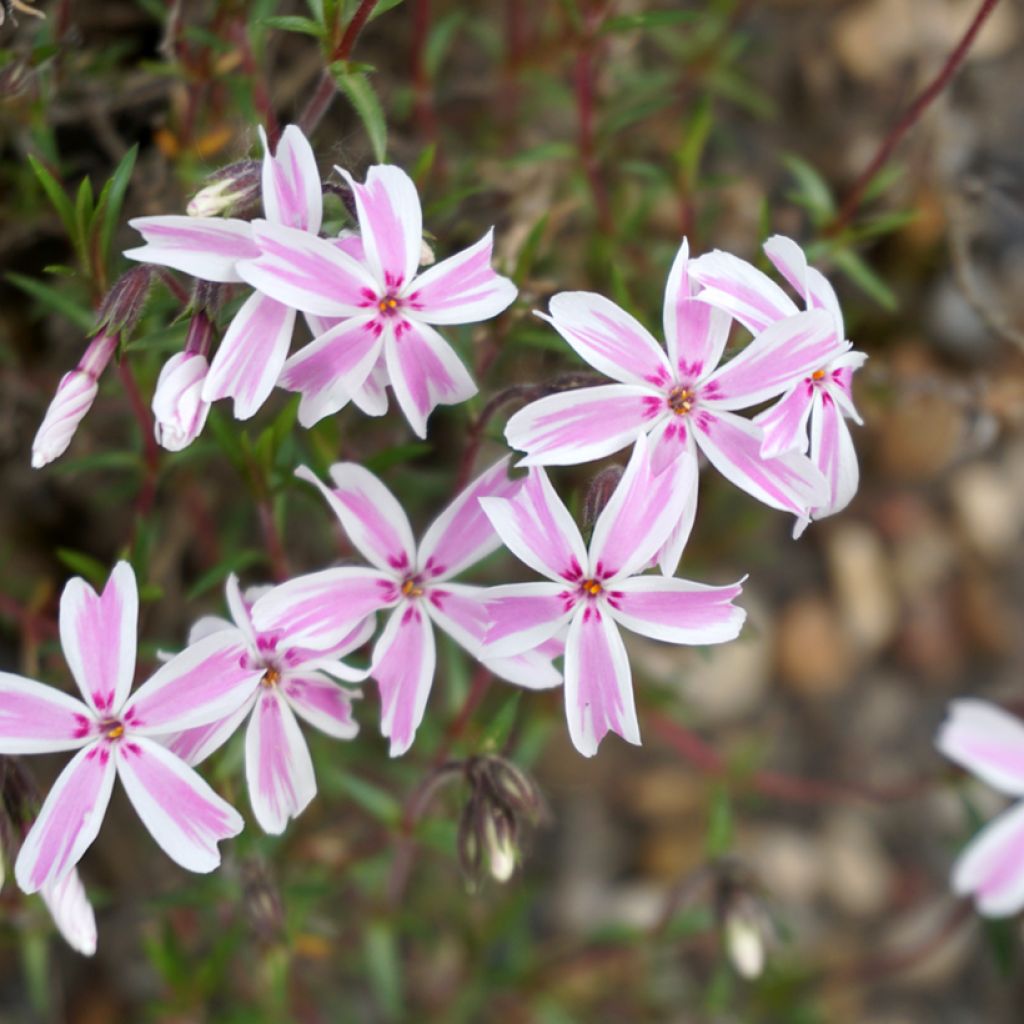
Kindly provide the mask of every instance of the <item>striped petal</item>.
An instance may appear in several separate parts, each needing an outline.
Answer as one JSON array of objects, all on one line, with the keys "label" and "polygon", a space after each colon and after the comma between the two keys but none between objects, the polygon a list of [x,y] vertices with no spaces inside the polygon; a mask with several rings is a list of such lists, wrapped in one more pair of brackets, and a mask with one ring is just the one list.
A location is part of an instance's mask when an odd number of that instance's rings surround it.
[{"label": "striped petal", "polygon": [[123,252],[126,258],[176,269],[199,279],[223,283],[237,283],[242,281],[237,266],[239,261],[253,259],[259,255],[259,248],[253,239],[252,227],[248,221],[216,217],[195,217],[179,215],[134,218],[128,224],[143,235],[146,245]]},{"label": "striped petal", "polygon": [[259,132],[265,153],[262,168],[262,195],[264,210],[268,220],[277,224],[307,231],[315,235],[319,232],[322,221],[322,186],[313,150],[301,129],[294,125],[288,125],[282,133],[275,153],[271,155],[265,132],[261,125]]},{"label": "striped petal", "polygon": [[42,753],[76,749],[95,737],[98,727],[91,709],[75,698],[53,688],[13,674],[0,672],[0,753],[7,755]]}]

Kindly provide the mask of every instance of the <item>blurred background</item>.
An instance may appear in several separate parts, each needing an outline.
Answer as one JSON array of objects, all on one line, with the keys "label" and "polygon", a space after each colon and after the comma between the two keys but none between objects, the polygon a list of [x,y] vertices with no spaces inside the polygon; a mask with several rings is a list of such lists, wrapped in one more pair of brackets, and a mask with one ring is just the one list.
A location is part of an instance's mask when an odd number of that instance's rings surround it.
[{"label": "blurred background", "polygon": [[[454,1021],[835,1024],[1010,1024],[1024,1017],[1019,922],[983,923],[947,892],[952,859],[1002,801],[939,758],[932,740],[950,697],[974,693],[1024,712],[1024,38],[1024,6],[998,2],[956,76],[910,132],[852,210],[843,202],[895,124],[963,37],[980,0],[713,0],[689,3],[579,0],[383,1],[332,75],[339,90],[311,137],[323,174],[338,163],[359,174],[383,152],[416,176],[439,258],[497,227],[497,264],[520,285],[520,300],[496,322],[450,331],[482,387],[477,401],[435,412],[428,441],[415,444],[400,418],[369,421],[349,410],[307,432],[294,425],[295,401],[282,391],[245,425],[218,406],[201,440],[180,455],[150,450],[145,412],[160,365],[184,340],[180,300],[160,286],[66,456],[41,472],[29,468],[31,440],[61,375],[79,360],[96,305],[137,239],[127,217],[179,211],[213,170],[258,152],[257,124],[301,118],[358,5],[277,0],[37,0],[44,20],[7,7],[0,44],[0,668],[71,686],[55,635],[58,594],[70,574],[102,582],[116,558],[129,554],[143,583],[141,673],[159,650],[180,648],[192,620],[223,611],[222,580],[233,570],[248,584],[322,567],[346,552],[331,515],[291,470],[357,458],[383,476],[422,529],[446,503],[481,409],[494,394],[580,368],[555,334],[530,314],[559,289],[605,292],[659,333],[663,281],[684,232],[694,253],[719,247],[756,261],[763,238],[780,231],[803,243],[840,292],[849,338],[871,358],[856,380],[862,489],[848,510],[792,542],[789,522],[708,473],[682,575],[719,584],[750,573],[742,599],[750,620],[739,642],[706,651],[631,643],[643,748],[607,739],[595,760],[580,759],[566,739],[560,693],[522,693],[478,675],[454,648],[443,648],[425,724],[408,756],[389,761],[370,687],[358,708],[363,735],[344,745],[310,732],[321,795],[281,839],[262,837],[248,812],[237,741],[210,761],[207,776],[251,821],[213,877],[184,876],[151,844],[121,793],[81,871],[98,909],[100,951],[88,962],[61,945],[38,899],[21,897],[9,877],[0,893],[0,1022]],[[524,830],[521,867],[508,883],[468,880],[457,855],[472,773],[435,776],[439,764],[500,753],[534,776],[548,809]],[[73,201],[86,177],[95,196],[136,144],[137,158],[108,255],[80,252],[27,159],[36,156]],[[726,953],[738,923],[766,944],[764,973],[747,981]],[[478,465],[498,457],[511,401],[485,424]],[[598,463],[555,474],[577,508]],[[520,570],[497,555],[473,579],[503,581]],[[62,762],[38,757],[27,765],[44,788]],[[343,204],[331,199],[331,225],[343,226]]]}]

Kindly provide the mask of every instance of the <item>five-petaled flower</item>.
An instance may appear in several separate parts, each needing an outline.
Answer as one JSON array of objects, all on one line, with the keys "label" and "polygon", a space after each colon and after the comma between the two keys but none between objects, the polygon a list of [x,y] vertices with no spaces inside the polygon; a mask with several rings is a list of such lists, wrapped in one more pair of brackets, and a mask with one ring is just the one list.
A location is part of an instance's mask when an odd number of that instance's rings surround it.
[{"label": "five-petaled flower", "polygon": [[675,458],[660,474],[654,472],[646,435],[640,434],[623,477],[596,522],[588,550],[565,505],[558,498],[544,470],[533,468],[520,493],[512,498],[485,498],[480,501],[504,544],[523,562],[546,577],[549,582],[515,584],[490,589],[487,609],[491,620],[483,653],[506,656],[526,651],[568,629],[565,641],[565,703],[570,735],[576,748],[587,757],[595,754],[602,738],[611,730],[635,745],[640,742],[629,661],[618,626],[658,640],[681,644],[714,644],[737,637],[746,613],[731,603],[741,590],[740,583],[719,588],[658,575],[642,575],[680,517],[682,504],[695,486],[696,460]]},{"label": "five-petaled flower", "polygon": [[[940,751],[996,789],[1013,797],[1024,797],[1024,722],[995,706],[979,699],[962,699],[953,702],[936,741]],[[960,895],[972,895],[981,914],[994,917],[1009,916],[1024,909],[1024,799],[986,826],[963,851],[954,868],[952,878],[953,889]]]},{"label": "five-petaled flower", "polygon": [[[846,507],[858,489],[859,473],[856,452],[845,419],[862,422],[853,403],[851,387],[853,373],[866,361],[866,354],[848,349],[828,359],[798,381],[770,408],[753,419],[765,432],[760,454],[769,459],[787,452],[810,452],[810,457],[828,481],[828,500],[799,518],[796,530],[799,534],[810,520],[832,515]],[[795,304],[770,278],[752,265],[730,254],[716,251],[697,258],[691,265],[691,276],[705,287],[700,298],[727,312],[756,335],[799,312]],[[837,338],[845,339],[844,319],[834,289],[818,269],[809,266],[803,250],[788,237],[777,235],[766,240],[763,251],[803,300],[807,309],[821,309],[831,316]]]},{"label": "five-petaled flower", "polygon": [[[775,397],[844,349],[830,316],[819,310],[796,314],[771,325],[737,356],[719,367],[730,329],[731,317],[704,302],[688,272],[688,246],[684,239],[669,275],[662,314],[667,353],[637,320],[605,297],[587,292],[562,292],[551,298],[549,322],[587,363],[618,382],[551,395],[528,405],[509,420],[505,434],[511,446],[525,452],[524,465],[568,465],[604,457],[629,445],[640,430],[650,435],[653,465],[657,472],[683,454],[695,457],[698,447],[725,477],[766,504],[801,515],[826,501],[826,484],[820,473],[802,453],[787,453],[768,460],[761,455],[761,429],[734,412]],[[673,574],[695,513],[695,500],[686,506],[660,560],[664,573]]]},{"label": "five-petaled flower", "polygon": [[55,689],[17,675],[0,672],[0,754],[23,754],[78,750],[54,784],[22,845],[14,870],[18,883],[25,892],[36,892],[63,879],[97,837],[117,774],[130,800],[154,839],[175,862],[192,871],[210,872],[221,862],[217,843],[242,831],[242,817],[187,765],[154,738],[224,717],[244,698],[248,677],[239,664],[236,647],[218,634],[177,655],[129,697],[135,667],[138,596],[133,568],[123,561],[116,566],[100,596],[78,577],[68,582],[60,602],[60,634],[64,654],[85,702]]},{"label": "five-petaled flower", "polygon": [[346,171],[338,169],[350,184],[356,203],[364,260],[355,259],[342,243],[267,222],[254,221],[254,236],[261,255],[239,264],[239,273],[258,290],[306,313],[339,321],[288,360],[281,385],[317,399],[331,391],[352,394],[361,387],[382,359],[397,401],[416,434],[426,436],[426,420],[436,405],[460,403],[478,390],[455,351],[432,326],[476,323],[497,316],[515,299],[516,288],[510,280],[495,273],[491,266],[492,230],[473,246],[417,274],[422,250],[422,213],[416,187],[407,174],[396,166],[380,165],[370,167],[365,184],[356,183]]},{"label": "five-petaled flower", "polygon": [[194,766],[205,759],[228,740],[246,717],[250,716],[245,739],[246,773],[251,804],[257,821],[267,833],[282,834],[290,818],[297,817],[317,794],[312,758],[296,719],[297,715],[331,737],[350,740],[359,732],[350,706],[354,694],[336,684],[329,675],[353,684],[363,681],[368,673],[346,665],[340,659],[366,642],[374,629],[372,617],[360,623],[336,646],[327,650],[309,650],[291,642],[287,634],[256,632],[251,621],[251,605],[268,587],[251,588],[244,596],[233,573],[226,583],[226,597],[233,622],[211,615],[196,622],[189,639],[190,644],[200,643],[213,634],[231,642],[238,660],[249,673],[249,691],[239,708],[223,719],[179,734],[168,742],[169,749]]},{"label": "five-petaled flower", "polygon": [[[421,722],[434,675],[436,656],[433,624],[440,628],[476,657],[487,625],[483,588],[455,582],[451,579],[499,547],[500,542],[478,502],[482,496],[514,496],[522,481],[508,479],[506,457],[490,468],[463,490],[430,526],[417,546],[406,514],[389,490],[370,471],[353,463],[338,463],[331,468],[332,487],[327,488],[304,466],[296,474],[321,488],[353,544],[373,567],[345,566],[298,577],[275,588],[255,602],[252,618],[258,631],[278,631],[311,648],[325,649],[339,642],[358,621],[378,610],[394,608],[373,651],[370,673],[379,685],[382,703],[381,731],[389,740],[392,757],[407,751]],[[488,660],[488,668],[511,681],[536,688],[558,684],[559,677],[543,654],[531,653],[530,657]]]}]

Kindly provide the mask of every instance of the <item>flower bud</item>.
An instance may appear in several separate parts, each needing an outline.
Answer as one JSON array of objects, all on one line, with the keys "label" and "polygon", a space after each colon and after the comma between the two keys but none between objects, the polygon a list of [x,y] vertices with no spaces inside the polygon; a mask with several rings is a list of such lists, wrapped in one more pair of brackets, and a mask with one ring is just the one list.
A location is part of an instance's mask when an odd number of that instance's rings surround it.
[{"label": "flower bud", "polygon": [[190,217],[236,216],[255,211],[261,197],[261,162],[252,160],[242,160],[225,167],[210,177],[209,181],[188,203],[187,212]]},{"label": "flower bud", "polygon": [[156,268],[148,264],[138,264],[119,277],[107,293],[99,309],[96,329],[126,337],[130,334],[142,313],[149,294]]},{"label": "flower bud", "polygon": [[500,883],[505,883],[510,879],[516,867],[517,853],[515,841],[515,823],[509,814],[496,808],[490,808],[484,820],[483,836],[491,877]]},{"label": "flower bud", "polygon": [[152,403],[155,422],[155,434],[157,442],[168,451],[180,451],[192,443],[204,427],[210,406],[201,399],[202,387],[210,368],[205,355],[186,351],[175,354],[164,365],[159,376]]},{"label": "flower bud", "polygon": [[741,977],[752,980],[760,976],[765,968],[767,946],[774,936],[771,922],[763,905],[757,882],[745,866],[731,859],[723,859],[715,864],[716,873],[714,894],[716,914],[719,922],[722,944],[727,957]]},{"label": "flower bud", "polygon": [[33,442],[32,449],[32,467],[38,469],[52,462],[66,451],[80,423],[91,407],[98,391],[98,378],[115,352],[118,342],[117,334],[100,333],[93,337],[77,367],[63,376]]}]

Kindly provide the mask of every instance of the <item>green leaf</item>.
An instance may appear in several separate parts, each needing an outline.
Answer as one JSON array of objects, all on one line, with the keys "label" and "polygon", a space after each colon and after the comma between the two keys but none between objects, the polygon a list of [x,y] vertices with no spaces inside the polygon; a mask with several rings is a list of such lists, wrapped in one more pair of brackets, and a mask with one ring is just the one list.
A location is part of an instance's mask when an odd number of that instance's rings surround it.
[{"label": "green leaf", "polygon": [[683,11],[660,11],[617,16],[608,19],[601,25],[601,33],[606,34],[611,34],[638,29],[659,28],[696,20],[700,15],[697,11],[685,10]]},{"label": "green leaf", "polygon": [[433,451],[434,446],[427,442],[411,442],[393,447],[380,452],[363,460],[363,466],[378,475],[393,465],[402,465]]},{"label": "green leaf", "polygon": [[340,90],[346,95],[362,122],[366,131],[377,162],[381,163],[385,161],[387,144],[387,129],[383,111],[379,100],[366,74],[359,72],[353,73],[346,62],[336,62],[331,65],[331,71]]},{"label": "green leaf", "polygon": [[90,266],[86,245],[94,215],[94,196],[91,180],[87,175],[80,182],[76,198],[75,207],[76,236],[79,240],[82,247],[81,257],[83,270],[88,272],[95,269]]},{"label": "green leaf", "polygon": [[375,784],[346,773],[339,773],[334,781],[338,788],[345,793],[374,818],[388,825],[397,825],[402,815],[401,805],[392,795]]},{"label": "green leaf", "polygon": [[716,859],[724,856],[732,849],[734,832],[731,802],[726,786],[716,786],[712,795],[709,810],[707,832],[705,841],[709,858]]},{"label": "green leaf", "polygon": [[59,216],[71,242],[76,249],[79,247],[79,240],[76,234],[76,221],[74,207],[60,183],[54,178],[43,164],[34,155],[28,154],[28,160],[32,169]]},{"label": "green leaf", "polygon": [[806,161],[793,154],[786,154],[783,158],[783,162],[795,180],[797,190],[789,195],[791,200],[807,209],[814,217],[820,223],[834,216],[836,207],[830,188],[824,179],[815,168]]},{"label": "green leaf", "polygon": [[515,724],[522,693],[517,690],[507,697],[502,706],[488,726],[481,740],[480,749],[502,750]]},{"label": "green leaf", "polygon": [[312,19],[301,16],[293,16],[284,15],[267,17],[261,21],[263,25],[285,31],[309,35],[315,38],[324,38],[324,30],[322,24]]},{"label": "green leaf", "polygon": [[6,278],[48,308],[65,316],[84,331],[91,331],[94,325],[95,319],[93,312],[75,301],[63,291],[35,279],[10,271]]},{"label": "green leaf", "polygon": [[396,934],[390,922],[379,920],[370,924],[365,933],[364,952],[369,980],[379,1003],[384,1021],[398,1020],[402,1014],[402,995],[400,958]]},{"label": "green leaf", "polygon": [[102,189],[97,203],[93,227],[93,232],[98,232],[98,255],[101,265],[105,267],[108,259],[112,236],[121,216],[126,191],[132,175],[138,152],[138,144],[134,144],[128,151]]},{"label": "green leaf", "polygon": [[238,573],[256,564],[263,564],[266,560],[266,556],[262,551],[244,550],[232,554],[223,559],[215,566],[200,576],[198,580],[187,591],[185,599],[190,602],[195,600],[222,582],[232,573]]},{"label": "green leaf", "polygon": [[97,590],[102,590],[109,574],[107,565],[90,555],[68,548],[58,548],[56,552],[58,559],[73,572],[83,577]]},{"label": "green leaf", "polygon": [[516,263],[512,278],[521,286],[531,273],[543,236],[548,224],[549,214],[545,213],[530,230],[517,257]]},{"label": "green leaf", "polygon": [[370,15],[368,21],[373,21],[378,17],[400,5],[405,0],[381,0]]},{"label": "green leaf", "polygon": [[833,261],[840,270],[888,312],[894,312],[898,307],[898,298],[893,291],[857,253],[850,249],[843,249],[832,254]]}]

